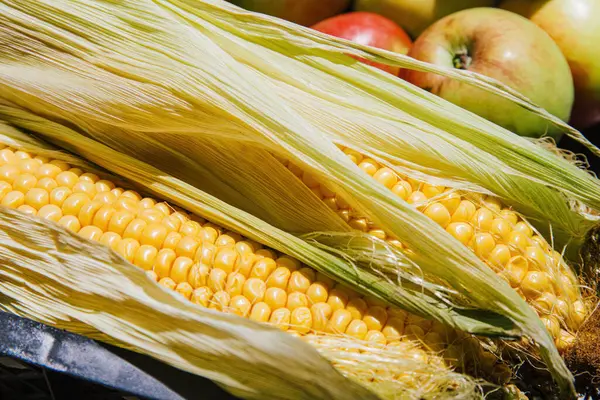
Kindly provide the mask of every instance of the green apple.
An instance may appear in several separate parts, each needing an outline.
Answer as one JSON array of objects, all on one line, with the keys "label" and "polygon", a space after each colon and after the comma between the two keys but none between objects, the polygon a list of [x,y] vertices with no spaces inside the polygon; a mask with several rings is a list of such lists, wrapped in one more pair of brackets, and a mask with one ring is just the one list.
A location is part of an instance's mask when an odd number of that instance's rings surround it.
[{"label": "green apple", "polygon": [[322,20],[338,14],[349,8],[351,0],[252,0],[227,0],[247,10],[261,13],[287,20],[301,25],[308,26],[312,25]]},{"label": "green apple", "polygon": [[478,7],[486,7],[495,5],[496,0],[357,0],[354,7],[358,11],[365,11],[377,13],[386,17],[394,21],[404,29],[414,38],[415,38],[430,25],[441,18],[455,12],[469,8]]},{"label": "green apple", "polygon": [[[573,102],[574,94],[573,82],[567,61],[556,44],[543,30],[527,19],[514,13],[494,8],[474,8],[452,14],[431,25],[415,42],[408,55],[417,59],[444,67],[473,71],[493,78],[513,88],[564,121],[568,120]],[[441,75],[410,70],[403,70],[400,76],[410,82],[523,136],[539,137],[545,134],[558,138],[561,132],[546,121],[512,102],[473,86]]]},{"label": "green apple", "polygon": [[575,88],[575,100],[570,123],[578,129],[584,129],[600,122],[600,0],[511,0],[501,2],[501,7],[520,14],[528,18],[543,29],[551,36],[561,49],[570,65],[573,76]]}]

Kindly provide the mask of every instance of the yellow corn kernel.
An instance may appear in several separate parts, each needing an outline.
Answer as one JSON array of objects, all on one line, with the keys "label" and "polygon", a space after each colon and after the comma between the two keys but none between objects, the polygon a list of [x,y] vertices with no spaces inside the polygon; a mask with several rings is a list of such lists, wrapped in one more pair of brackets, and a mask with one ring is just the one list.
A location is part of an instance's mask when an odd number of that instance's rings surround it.
[{"label": "yellow corn kernel", "polygon": [[518,287],[527,274],[528,272],[528,262],[524,257],[520,256],[516,256],[511,258],[507,264],[505,269],[503,272],[508,279],[512,287]]},{"label": "yellow corn kernel", "polygon": [[170,274],[171,267],[174,261],[177,257],[176,253],[171,249],[161,249],[158,253],[155,261],[154,270],[160,278],[168,277]]},{"label": "yellow corn kernel", "polygon": [[362,320],[354,319],[350,323],[346,329],[345,333],[350,336],[360,340],[363,340],[366,336],[369,329],[366,322]]},{"label": "yellow corn kernel", "polygon": [[544,292],[532,303],[539,312],[543,314],[551,314],[556,304],[557,300],[556,296],[552,293],[548,292]]},{"label": "yellow corn kernel", "polygon": [[277,266],[276,262],[271,258],[264,257],[256,261],[250,273],[250,277],[255,277],[266,281],[275,270]]},{"label": "yellow corn kernel", "polygon": [[327,326],[327,324],[333,312],[332,307],[327,303],[315,303],[310,308],[312,317],[313,325],[313,330],[316,332],[324,332]]},{"label": "yellow corn kernel", "polygon": [[310,309],[307,307],[298,307],[291,311],[290,322],[291,328],[300,333],[305,334],[309,332],[312,326],[312,315]]},{"label": "yellow corn kernel", "polygon": [[67,187],[70,189],[77,183],[79,179],[77,175],[70,171],[64,171],[57,174],[55,179],[58,185],[58,186],[62,186]]},{"label": "yellow corn kernel", "polygon": [[[138,249],[135,255],[133,262],[136,265],[145,270],[150,270],[153,266],[158,253],[157,248],[152,246],[146,245],[141,245]],[[174,279],[175,282],[183,282],[180,280]],[[117,238],[119,235],[115,234]],[[171,278],[175,278],[172,275]]]},{"label": "yellow corn kernel", "polygon": [[570,348],[574,345],[576,341],[576,337],[574,335],[563,329],[561,329],[555,342],[558,350],[561,352],[563,352]]},{"label": "yellow corn kernel", "polygon": [[40,208],[37,214],[39,217],[50,220],[54,222],[58,222],[63,215],[62,212],[61,208],[55,205],[51,204],[47,204]]},{"label": "yellow corn kernel", "polygon": [[446,231],[466,246],[469,243],[474,233],[474,229],[469,223],[463,222],[453,222],[447,226]]},{"label": "yellow corn kernel", "polygon": [[530,242],[529,237],[525,234],[518,231],[514,231],[509,234],[507,241],[507,244],[515,254],[515,255],[524,253]]},{"label": "yellow corn kernel", "polygon": [[487,233],[476,233],[472,240],[471,247],[475,254],[482,259],[487,259],[490,254],[496,247],[496,243],[492,235],[486,232]]},{"label": "yellow corn kernel", "polygon": [[558,337],[560,333],[560,324],[558,320],[554,317],[552,316],[544,316],[540,318],[544,324],[549,333],[554,337]]},{"label": "yellow corn kernel", "polygon": [[67,229],[72,231],[73,232],[78,233],[81,228],[81,226],[77,217],[70,215],[66,215],[68,216],[64,216],[59,219],[58,224]]},{"label": "yellow corn kernel", "polygon": [[462,200],[460,194],[454,191],[446,192],[443,197],[438,201],[444,205],[451,215],[453,215],[459,207]]},{"label": "yellow corn kernel", "polygon": [[340,309],[345,309],[349,299],[347,294],[343,291],[336,287],[330,291],[329,296],[327,302],[331,307],[333,311]]},{"label": "yellow corn kernel", "polygon": [[[208,277],[210,272],[210,268],[208,265],[196,262],[191,268],[188,276],[188,280],[191,285],[195,288],[206,286],[208,281]],[[232,297],[237,294],[233,291],[229,292]],[[240,291],[241,294],[241,288]]]},{"label": "yellow corn kernel", "polygon": [[17,208],[25,203],[25,196],[22,192],[18,191],[10,191],[3,197],[1,202],[0,203],[3,206],[11,208]]},{"label": "yellow corn kernel", "polygon": [[385,167],[378,170],[373,174],[373,178],[378,182],[390,189],[398,182],[398,178],[395,172],[389,168]]},{"label": "yellow corn kernel", "polygon": [[494,221],[494,213],[489,209],[484,207],[480,207],[476,212],[470,222],[472,223],[475,228],[481,231],[487,232],[491,230],[493,219]]},{"label": "yellow corn kernel", "polygon": [[95,184],[97,193],[106,192],[108,193],[115,188],[115,184],[110,181],[106,180],[98,180]]},{"label": "yellow corn kernel", "polygon": [[502,218],[498,217],[492,221],[492,226],[490,232],[499,239],[508,240],[510,233],[511,235],[512,229],[510,223],[506,220]]},{"label": "yellow corn kernel", "polygon": [[242,294],[243,290],[243,286],[246,279],[245,276],[238,272],[232,272],[228,274],[226,282],[225,289],[232,297],[237,296]]},{"label": "yellow corn kernel", "polygon": [[418,191],[413,191],[408,197],[406,201],[410,204],[414,204],[418,206],[420,206],[428,200],[427,196],[423,193],[417,190]]},{"label": "yellow corn kernel", "polygon": [[27,174],[22,174],[16,177],[13,182],[12,186],[14,190],[18,190],[26,194],[29,189],[36,187],[38,180],[34,175],[26,173]]},{"label": "yellow corn kernel", "polygon": [[204,307],[208,307],[212,298],[213,294],[212,290],[206,286],[196,288],[192,294],[191,301],[195,303]]},{"label": "yellow corn kernel", "polygon": [[288,295],[287,300],[286,307],[291,311],[299,307],[305,307],[309,306],[309,302],[307,297],[306,294],[299,292],[293,292]]},{"label": "yellow corn kernel", "polygon": [[175,250],[179,256],[184,256],[192,258],[194,257],[197,250],[200,246],[201,243],[196,239],[188,236],[184,236],[179,242]]},{"label": "yellow corn kernel", "polygon": [[209,288],[215,292],[225,290],[225,286],[227,277],[227,273],[219,268],[212,268],[209,274],[207,283]]},{"label": "yellow corn kernel", "polygon": [[171,278],[167,277],[165,278],[163,278],[158,281],[159,284],[164,286],[171,290],[175,290],[175,289],[177,285]]},{"label": "yellow corn kernel", "polygon": [[206,226],[201,229],[201,230],[198,236],[203,240],[211,243],[216,244],[216,242],[219,236],[219,232],[214,228],[210,226]]},{"label": "yellow corn kernel", "polygon": [[364,338],[364,340],[372,344],[379,345],[384,345],[388,342],[384,334],[380,331],[370,330],[372,331],[368,331]]},{"label": "yellow corn kernel", "polygon": [[232,297],[230,302],[228,311],[239,316],[244,317],[248,316],[252,307],[252,305],[249,300],[245,297],[241,295],[237,295]]},{"label": "yellow corn kernel", "polygon": [[348,326],[352,320],[352,316],[350,312],[344,309],[336,309],[333,313],[330,319],[327,324],[326,328],[326,332],[340,334],[345,333]]},{"label": "yellow corn kernel", "polygon": [[104,205],[101,203],[92,201],[82,206],[78,214],[79,221],[83,227],[90,225],[92,225],[93,220],[97,211]]},{"label": "yellow corn kernel", "polygon": [[139,209],[138,206],[137,218],[145,221],[149,224],[159,224],[166,216],[162,211],[155,209]]},{"label": "yellow corn kernel", "polygon": [[215,309],[219,311],[226,311],[229,305],[230,299],[230,297],[228,293],[224,291],[218,291],[214,293],[214,294],[209,305],[210,310],[211,309]]},{"label": "yellow corn kernel", "polygon": [[471,221],[477,210],[475,205],[471,201],[467,200],[462,200],[459,205],[455,211],[452,215],[452,222],[467,222]]},{"label": "yellow corn kernel", "polygon": [[156,203],[156,201],[154,199],[150,198],[143,198],[138,204],[138,208],[141,209],[148,209],[154,207],[154,206]]},{"label": "yellow corn kernel", "polygon": [[412,189],[411,185],[407,182],[403,180],[402,180],[392,187],[391,191],[398,196],[404,200],[406,200],[412,193]]},{"label": "yellow corn kernel", "polygon": [[259,322],[265,322],[269,321],[271,314],[271,309],[265,302],[259,302],[253,305],[251,311],[249,318],[254,321]]},{"label": "yellow corn kernel", "polygon": [[362,319],[367,311],[368,307],[367,303],[363,299],[359,297],[353,297],[348,301],[346,309],[351,313],[353,319]]},{"label": "yellow corn kernel", "polygon": [[310,285],[306,292],[306,294],[311,305],[314,304],[327,301],[329,294],[327,285],[321,282],[317,281]]},{"label": "yellow corn kernel", "polygon": [[265,292],[264,298],[264,302],[268,304],[271,309],[276,309],[285,307],[288,302],[288,295],[285,290],[275,287],[269,287]]},{"label": "yellow corn kernel", "polygon": [[121,195],[121,197],[126,198],[130,198],[136,201],[136,203],[142,200],[142,196],[138,193],[132,190],[125,190]]},{"label": "yellow corn kernel", "polygon": [[140,236],[140,243],[145,244],[159,248],[161,248],[163,243],[166,238],[167,234],[169,233],[167,227],[159,223],[151,223],[146,226],[143,230]]},{"label": "yellow corn kernel", "polygon": [[57,183],[54,179],[47,177],[45,177],[38,180],[35,187],[38,188],[45,190],[49,193],[54,189],[58,187]]},{"label": "yellow corn kernel", "polygon": [[[117,212],[112,206],[104,204],[96,213],[92,221],[92,224],[97,227],[104,231],[109,231],[108,227],[113,215]],[[115,233],[119,234],[116,231]]]},{"label": "yellow corn kernel", "polygon": [[[128,261],[132,263],[137,252],[140,246],[139,241],[130,238],[121,240],[116,246],[115,251]],[[78,233],[83,236],[82,232],[89,228],[93,228],[97,229],[96,234],[99,237],[92,237],[91,240],[99,240],[102,234],[102,233],[97,227],[90,226],[82,228]]]},{"label": "yellow corn kernel", "polygon": [[547,273],[540,271],[529,271],[525,276],[521,283],[520,288],[523,292],[527,299],[534,299],[540,296],[550,285],[551,280]]},{"label": "yellow corn kernel", "polygon": [[188,257],[179,257],[174,260],[171,269],[170,276],[175,282],[179,283],[187,281],[190,270],[194,263],[194,261]]},{"label": "yellow corn kernel", "polygon": [[307,268],[303,268],[293,272],[288,283],[288,291],[291,292],[296,292],[294,291],[305,293],[315,279],[315,273],[313,269]]},{"label": "yellow corn kernel", "polygon": [[250,278],[245,281],[243,288],[243,295],[253,304],[258,302],[262,302],[264,298],[266,290],[266,285],[264,281],[257,278]]},{"label": "yellow corn kernel", "polygon": [[126,230],[135,218],[134,214],[126,210],[116,210],[112,215],[108,224],[108,230],[116,233],[122,236]]},{"label": "yellow corn kernel", "polygon": [[[119,197],[113,204],[114,208],[118,210],[125,210],[131,212],[135,214],[137,210],[137,206],[138,202],[134,199],[129,197]],[[114,194],[114,190],[110,192]]]},{"label": "yellow corn kernel", "polygon": [[404,333],[404,320],[397,318],[389,318],[385,326],[382,330],[383,335],[387,338],[388,343],[400,340]]},{"label": "yellow corn kernel", "polygon": [[34,208],[28,205],[22,205],[17,208],[18,212],[19,211],[29,215],[34,216],[37,214],[37,210]]},{"label": "yellow corn kernel", "polygon": [[445,228],[450,224],[451,220],[451,215],[447,208],[440,202],[436,202],[427,206],[423,212],[424,214],[437,223],[442,227]]},{"label": "yellow corn kernel", "polygon": [[[163,248],[168,248],[174,250],[176,249],[179,242],[183,237],[180,233],[172,231],[167,234],[162,244]],[[195,256],[194,260],[198,261],[198,257]]]},{"label": "yellow corn kernel", "polygon": [[570,310],[569,316],[569,320],[573,326],[577,329],[582,325],[586,318],[588,314],[585,303],[581,300],[576,300],[578,301],[573,302]]},{"label": "yellow corn kernel", "polygon": [[175,291],[179,293],[188,300],[190,300],[191,296],[192,296],[193,290],[192,286],[187,282],[182,282],[178,283],[175,289]]},{"label": "yellow corn kernel", "polygon": [[375,175],[375,173],[379,170],[380,166],[375,160],[369,159],[363,159],[358,165],[358,167],[371,176]]},{"label": "yellow corn kernel", "polygon": [[285,308],[280,308],[273,311],[269,319],[269,323],[272,324],[282,330],[287,331],[290,327],[291,317],[291,313],[289,309]]},{"label": "yellow corn kernel", "polygon": [[268,287],[275,287],[283,289],[287,289],[288,282],[291,276],[292,272],[288,267],[284,266],[280,266],[275,269],[267,279],[266,283]]},{"label": "yellow corn kernel", "polygon": [[95,184],[88,181],[80,180],[72,187],[73,194],[74,193],[83,193],[87,194],[90,198],[93,198],[97,193]]},{"label": "yellow corn kernel", "polygon": [[386,323],[388,318],[387,312],[385,308],[380,306],[371,306],[367,311],[364,316],[362,320],[366,323],[368,330],[382,330]]}]

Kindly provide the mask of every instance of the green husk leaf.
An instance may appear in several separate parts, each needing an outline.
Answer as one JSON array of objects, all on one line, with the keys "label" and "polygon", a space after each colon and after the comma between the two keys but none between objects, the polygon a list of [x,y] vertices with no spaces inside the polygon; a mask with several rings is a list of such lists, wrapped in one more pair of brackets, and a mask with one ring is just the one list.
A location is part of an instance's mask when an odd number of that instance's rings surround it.
[{"label": "green husk leaf", "polygon": [[[317,206],[318,200],[305,189],[296,193],[284,189],[293,177],[285,168],[275,168],[268,152],[290,159],[349,199],[350,204],[415,251],[417,265],[429,276],[437,275],[477,307],[506,315],[541,346],[543,356],[562,388],[572,391],[572,379],[536,313],[506,284],[498,280],[491,270],[437,225],[377,184],[350,162],[334,144],[345,144],[412,173],[439,177],[458,186],[494,193],[542,225],[550,222],[558,244],[580,240],[597,221],[572,203],[579,202],[598,210],[600,187],[594,178],[547,151],[488,122],[404,82],[363,65],[340,53],[375,52],[265,17],[260,17],[218,1],[136,0],[109,4],[99,1],[37,1],[33,3],[3,0],[0,6],[0,89],[5,102],[67,124],[104,144],[156,166],[170,174],[294,233],[304,233],[304,220],[322,220],[312,231],[340,231],[332,220],[333,213]],[[404,57],[376,53],[408,68],[426,68]],[[258,188],[239,179],[238,174],[259,176],[263,183]],[[482,81],[463,74],[459,78],[489,89]],[[254,162],[264,156],[268,169]],[[494,89],[509,99],[510,92]],[[426,66],[446,75],[449,71]],[[242,184],[228,186],[228,179]],[[274,209],[262,205],[279,203]]]}]

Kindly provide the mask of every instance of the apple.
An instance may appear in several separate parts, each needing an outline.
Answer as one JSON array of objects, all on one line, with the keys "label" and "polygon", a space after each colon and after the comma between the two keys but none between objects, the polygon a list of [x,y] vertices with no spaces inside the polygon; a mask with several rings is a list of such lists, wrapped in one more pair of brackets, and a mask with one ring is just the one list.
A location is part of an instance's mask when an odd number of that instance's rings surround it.
[{"label": "apple", "polygon": [[600,122],[600,0],[549,0],[543,1],[513,0],[502,2],[500,6],[505,9],[518,13],[528,18],[548,33],[560,47],[570,66],[574,80],[575,90],[575,99],[570,124],[579,129],[584,129]]},{"label": "apple", "polygon": [[228,0],[228,1],[245,9],[251,11],[266,14],[305,26],[309,26],[322,20],[345,11],[350,7],[351,0]]},{"label": "apple", "polygon": [[[392,21],[377,14],[364,12],[353,12],[329,18],[316,24],[312,28],[323,33],[353,41],[362,44],[404,54],[406,55],[412,44],[412,41],[405,31]],[[399,74],[399,68],[360,59],[361,61],[395,75]]]},{"label": "apple", "polygon": [[[415,42],[408,55],[419,60],[445,67],[473,71],[493,78],[520,92],[532,101],[564,121],[568,121],[574,97],[573,82],[567,61],[554,41],[541,29],[527,19],[515,13],[495,8],[474,8],[453,13],[431,25]],[[477,114],[522,136],[539,137],[545,134],[556,139],[560,138],[560,131],[548,122],[512,102],[473,86],[438,74],[404,69],[400,74],[406,80],[468,110]]]},{"label": "apple", "polygon": [[354,9],[358,11],[365,11],[377,13],[391,19],[404,29],[414,38],[415,38],[430,25],[441,18],[455,12],[469,8],[478,7],[486,7],[495,5],[496,0],[356,0]]}]

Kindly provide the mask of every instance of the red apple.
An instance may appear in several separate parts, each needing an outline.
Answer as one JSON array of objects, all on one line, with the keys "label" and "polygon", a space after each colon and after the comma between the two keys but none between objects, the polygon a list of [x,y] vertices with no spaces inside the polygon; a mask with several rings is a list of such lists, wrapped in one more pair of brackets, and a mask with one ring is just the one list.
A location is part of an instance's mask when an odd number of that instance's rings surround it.
[{"label": "red apple", "polygon": [[452,13],[469,8],[493,6],[497,0],[356,0],[354,6],[354,10],[359,11],[364,11],[377,13],[391,19],[408,32],[414,39],[434,22]]},{"label": "red apple", "polygon": [[[392,21],[377,14],[364,12],[353,12],[333,17],[320,22],[311,28],[327,34],[356,42],[362,44],[404,54],[406,55],[412,44],[411,40],[404,30]],[[371,62],[362,59],[360,60],[397,76],[400,68]]]},{"label": "red apple", "polygon": [[[415,42],[408,56],[444,67],[463,69],[476,72],[494,78],[518,91],[540,106],[564,121],[568,121],[573,101],[574,93],[573,82],[567,61],[556,44],[545,32],[530,21],[514,13],[495,8],[474,8],[452,14],[434,23]],[[433,73],[426,73],[410,70],[402,70],[401,77],[487,119],[523,136],[539,137],[545,134],[558,138],[561,132],[548,122],[508,100],[456,80]]]},{"label": "red apple", "polygon": [[520,14],[528,18],[547,32],[559,46],[569,63],[573,76],[575,88],[575,100],[570,123],[578,129],[584,129],[600,122],[600,0],[510,0],[501,3],[501,7]]},{"label": "red apple", "polygon": [[305,26],[309,26],[320,21],[345,11],[350,6],[351,0],[227,0],[230,2],[250,11],[262,13],[276,17]]}]

